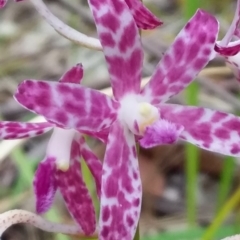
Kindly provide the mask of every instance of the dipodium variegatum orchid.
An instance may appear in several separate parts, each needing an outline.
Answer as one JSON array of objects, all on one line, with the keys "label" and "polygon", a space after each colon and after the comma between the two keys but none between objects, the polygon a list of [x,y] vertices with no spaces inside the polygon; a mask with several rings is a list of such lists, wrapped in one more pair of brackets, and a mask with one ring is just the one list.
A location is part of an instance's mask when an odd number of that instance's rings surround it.
[{"label": "dipodium variegatum orchid", "polygon": [[99,223],[99,238],[103,240],[114,239],[121,239],[132,240],[136,230],[140,213],[142,191],[139,173],[136,146],[136,140],[145,148],[163,144],[170,144],[180,139],[191,143],[208,150],[234,156],[240,156],[240,118],[233,115],[199,107],[184,106],[164,103],[171,97],[183,90],[207,64],[211,59],[218,33],[218,23],[213,16],[199,9],[192,18],[180,32],[157,66],[148,84],[141,91],[140,86],[143,57],[143,53],[136,23],[126,2],[119,0],[114,1],[108,0],[97,1],[89,0],[89,4],[94,16],[99,36],[103,49],[109,72],[114,98],[110,98],[97,91],[74,84],[67,83],[63,84],[43,81],[27,80],[20,84],[15,97],[18,102],[30,110],[42,115],[50,121],[64,128],[70,128],[81,132],[88,131],[109,131],[106,152],[103,165],[101,196],[101,207]]},{"label": "dipodium variegatum orchid", "polygon": [[[84,233],[88,235],[92,234],[96,229],[96,218],[93,203],[87,188],[83,180],[81,173],[80,157],[83,156],[90,170],[94,177],[98,194],[100,194],[101,173],[102,165],[100,161],[90,150],[81,134],[73,129],[64,129],[60,128],[55,124],[49,122],[41,123],[2,122],[0,122],[0,138],[5,139],[16,139],[33,137],[44,133],[48,131],[53,130],[47,149],[45,158],[39,165],[34,178],[34,187],[36,198],[36,209],[38,213],[44,213],[50,208],[57,188],[59,188],[69,211],[72,216],[81,227]],[[64,86],[65,82],[78,85],[82,79],[83,75],[83,69],[81,64],[77,64],[64,74],[60,80],[60,84]]]}]

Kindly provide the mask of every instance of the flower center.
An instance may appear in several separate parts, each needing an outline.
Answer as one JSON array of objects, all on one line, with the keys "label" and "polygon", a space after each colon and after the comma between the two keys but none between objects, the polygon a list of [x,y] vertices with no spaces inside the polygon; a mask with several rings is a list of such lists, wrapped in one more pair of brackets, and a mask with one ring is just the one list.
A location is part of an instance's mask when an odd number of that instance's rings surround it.
[{"label": "flower center", "polygon": [[76,133],[75,130],[71,129],[64,129],[56,127],[55,127],[52,134],[48,144],[47,151],[47,155],[55,158],[57,169],[59,169],[63,171],[67,171],[69,167],[70,163],[70,158],[72,141],[73,141],[75,133]]},{"label": "flower center", "polygon": [[120,119],[124,122],[133,133],[137,135],[143,135],[145,131],[146,127],[150,126],[151,125],[158,120],[159,120],[160,116],[158,109],[154,106],[147,102],[141,101],[141,100],[140,98],[139,100],[137,95],[130,95],[121,100],[121,106],[119,114]]}]

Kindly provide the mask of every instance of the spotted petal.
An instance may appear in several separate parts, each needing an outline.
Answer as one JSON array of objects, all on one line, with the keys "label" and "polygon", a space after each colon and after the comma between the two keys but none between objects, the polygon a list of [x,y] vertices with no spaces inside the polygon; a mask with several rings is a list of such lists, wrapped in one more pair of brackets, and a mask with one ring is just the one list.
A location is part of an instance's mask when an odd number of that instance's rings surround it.
[{"label": "spotted petal", "polygon": [[43,81],[25,80],[18,86],[18,91],[15,95],[15,99],[26,108],[36,113],[44,116],[44,117],[60,126],[93,132],[100,131],[110,126],[114,121],[116,117],[116,111],[119,106],[119,104],[105,95],[96,90],[85,88],[77,84],[65,83],[60,83]]},{"label": "spotted petal", "polygon": [[91,150],[86,143],[83,137],[81,137],[79,141],[81,150],[81,153],[86,163],[94,178],[96,186],[97,193],[99,198],[100,198],[101,190],[101,185],[102,167],[102,163]]},{"label": "spotted petal", "polygon": [[3,121],[1,122],[0,123],[0,138],[3,139],[13,139],[30,138],[35,136],[40,135],[52,129],[53,125],[50,123],[45,122],[41,123],[25,123],[17,122]]},{"label": "spotted petal", "polygon": [[153,29],[163,24],[163,23],[146,8],[141,1],[137,0],[125,0],[131,12],[138,27],[142,29]]},{"label": "spotted petal", "polygon": [[47,156],[43,161],[39,163],[37,170],[35,174],[33,183],[35,195],[36,197],[36,210],[38,214],[44,213],[49,210],[52,205],[55,194],[57,187],[56,181],[55,178],[56,169],[55,164],[55,159]]},{"label": "spotted petal", "polygon": [[56,176],[58,186],[62,194],[68,209],[70,213],[75,220],[81,227],[85,233],[85,234],[90,235],[95,231],[96,225],[95,212],[92,200],[90,196],[87,188],[82,177],[81,171],[80,158],[80,149],[79,144],[74,140],[72,144],[71,157],[71,161],[70,168],[66,172],[59,170],[57,171]]},{"label": "spotted petal", "polygon": [[112,127],[109,136],[103,167],[102,184],[100,219],[100,239],[103,240],[117,239],[132,240],[134,236],[139,219],[141,202],[142,192],[137,156],[136,151],[134,135],[122,126],[119,122],[115,122]]},{"label": "spotted petal", "polygon": [[83,75],[83,68],[82,64],[76,64],[75,66],[70,69],[63,75],[59,81],[59,82],[74,83],[78,84],[82,81]]},{"label": "spotted petal", "polygon": [[198,107],[185,106],[170,104],[163,104],[160,108],[161,117],[176,124],[180,124],[184,127],[184,131],[181,133],[180,138],[191,143],[196,145],[201,148],[226,155],[236,156],[240,156],[240,118],[233,115],[212,110]]},{"label": "spotted petal", "polygon": [[94,16],[99,37],[100,40],[103,47],[104,54],[106,59],[109,71],[111,83],[113,90],[114,97],[118,99],[122,98],[127,93],[131,92],[138,93],[140,89],[141,74],[143,58],[143,54],[141,46],[140,38],[137,27],[127,4],[121,0],[104,0],[100,1],[92,0],[88,0],[89,4]]},{"label": "spotted petal", "polygon": [[189,21],[186,25],[180,32],[171,46],[164,55],[162,59],[159,63],[149,82],[143,90],[143,94],[155,104],[166,101],[172,96],[183,90],[196,76],[206,65],[209,61],[211,57],[218,33],[218,23],[215,17],[202,10],[198,10],[194,16]]}]

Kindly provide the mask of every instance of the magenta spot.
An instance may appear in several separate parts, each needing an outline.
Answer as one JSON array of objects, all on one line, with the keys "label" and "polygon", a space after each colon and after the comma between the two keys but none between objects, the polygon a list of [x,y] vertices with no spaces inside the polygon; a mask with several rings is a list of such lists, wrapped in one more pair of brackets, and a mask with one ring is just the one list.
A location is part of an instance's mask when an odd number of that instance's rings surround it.
[{"label": "magenta spot", "polygon": [[191,27],[191,23],[189,22],[188,22],[185,27],[185,30],[189,31]]},{"label": "magenta spot", "polygon": [[[186,50],[186,59],[185,57],[186,61],[185,59],[186,62],[191,62],[195,60],[195,59],[198,55],[200,49],[201,49],[199,44],[198,44],[194,42],[190,45],[188,45],[188,48]],[[186,65],[185,67],[187,67]]]},{"label": "magenta spot", "polygon": [[209,40],[209,43],[215,43],[216,39],[215,36],[211,36]]},{"label": "magenta spot", "polygon": [[113,48],[115,46],[115,42],[111,34],[109,33],[101,33],[99,37],[101,40],[102,45],[106,47],[110,47]]},{"label": "magenta spot", "polygon": [[135,24],[132,20],[132,22],[130,22],[128,26],[126,26],[123,32],[123,34],[119,43],[119,47],[120,51],[124,53],[125,51],[126,53],[127,49],[132,48],[135,43],[137,35],[137,29]]},{"label": "magenta spot", "polygon": [[68,84],[62,83],[57,85],[57,89],[60,93],[64,95],[70,93],[71,93],[72,90]]},{"label": "magenta spot", "polygon": [[119,176],[115,176],[114,174],[111,174],[107,179],[106,181],[104,190],[106,197],[110,198],[112,197],[116,197],[117,193],[118,193],[119,187],[118,180],[119,182]]},{"label": "magenta spot", "polygon": [[183,56],[184,56],[184,52],[186,48],[185,45],[184,40],[182,38],[178,38],[180,39],[177,39],[172,47],[173,47],[174,57],[174,61],[177,62],[181,61]]},{"label": "magenta spot", "polygon": [[207,57],[210,55],[211,51],[209,48],[205,48],[203,51],[203,54]]},{"label": "magenta spot", "polygon": [[110,230],[108,226],[103,226],[102,229],[101,233],[102,237],[107,238],[109,234]]},{"label": "magenta spot", "polygon": [[64,112],[57,112],[54,117],[55,121],[60,123],[64,125],[67,124],[68,120],[67,114]]},{"label": "magenta spot", "polygon": [[201,32],[199,33],[198,34],[198,40],[200,45],[203,44],[205,44],[207,40],[207,36],[206,32]]},{"label": "magenta spot", "polygon": [[137,158],[136,147],[134,146],[133,145],[132,150],[134,158]]},{"label": "magenta spot", "polygon": [[132,227],[134,225],[134,221],[132,217],[128,215],[127,218],[127,222],[129,227]]},{"label": "magenta spot", "polygon": [[240,146],[236,144],[233,144],[231,150],[231,154],[238,154],[240,151]]},{"label": "magenta spot", "polygon": [[112,4],[117,15],[118,14],[119,15],[123,12],[124,8],[124,4],[121,2],[123,1],[115,0],[111,2],[113,3]]},{"label": "magenta spot", "polygon": [[40,81],[35,83],[38,85],[39,89],[43,89],[44,91],[48,91],[50,87],[49,84],[50,83]]},{"label": "magenta spot", "polygon": [[239,122],[238,118],[234,118],[228,121],[223,123],[223,127],[225,127],[229,129],[230,130],[240,132],[240,120]]},{"label": "magenta spot", "polygon": [[102,221],[106,222],[106,220],[107,222],[110,216],[110,210],[108,206],[104,206],[102,209]]},{"label": "magenta spot", "polygon": [[51,100],[51,96],[48,91],[44,91],[40,93],[34,98],[35,102],[36,105],[39,106],[47,108],[50,106]]},{"label": "magenta spot", "polygon": [[133,204],[136,208],[137,207],[140,205],[140,199],[138,198],[134,200]]},{"label": "magenta spot", "polygon": [[202,69],[205,65],[207,63],[207,59],[205,58],[199,58],[201,57],[198,58],[194,61],[193,68],[196,70]]},{"label": "magenta spot", "polygon": [[35,133],[38,135],[40,135],[44,133],[44,130],[39,130]]},{"label": "magenta spot", "polygon": [[227,129],[223,128],[219,127],[221,128],[216,129],[214,133],[216,137],[220,138],[221,139],[229,139],[230,137],[230,131]]},{"label": "magenta spot", "polygon": [[134,171],[133,173],[133,177],[136,181],[137,180],[139,176],[137,172]]},{"label": "magenta spot", "polygon": [[196,140],[200,140],[204,142],[202,143],[210,144],[212,141],[211,132],[211,128],[212,128],[210,123],[206,122],[205,123],[201,123],[195,126],[194,128],[190,129],[189,128],[189,132]]},{"label": "magenta spot", "polygon": [[228,114],[226,113],[219,112],[215,112],[212,117],[211,120],[211,122],[215,123],[213,122],[218,122],[222,120],[228,116]]},{"label": "magenta spot", "polygon": [[118,14],[115,14],[115,15],[109,12],[105,14],[99,19],[99,23],[101,23],[105,28],[109,29],[113,32],[116,33],[117,29],[118,30],[120,26],[119,17],[118,19]]},{"label": "magenta spot", "polygon": [[164,67],[169,68],[173,65],[173,61],[170,55],[168,53],[164,55],[162,61],[162,65],[163,63]]}]

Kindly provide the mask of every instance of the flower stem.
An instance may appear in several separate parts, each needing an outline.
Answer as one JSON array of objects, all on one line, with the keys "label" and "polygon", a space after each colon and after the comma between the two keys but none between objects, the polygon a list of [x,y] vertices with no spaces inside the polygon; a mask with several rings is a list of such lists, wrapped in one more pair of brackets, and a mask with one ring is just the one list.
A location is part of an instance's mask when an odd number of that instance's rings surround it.
[{"label": "flower stem", "polygon": [[217,212],[220,211],[221,208],[226,200],[229,193],[229,191],[232,185],[233,175],[234,177],[234,172],[236,164],[235,163],[235,159],[232,157],[228,157],[225,157],[223,164],[223,168],[218,193]]},{"label": "flower stem", "polygon": [[212,223],[206,231],[201,239],[204,240],[209,240],[213,239],[214,235],[216,232],[216,231],[221,225],[224,220],[230,212],[231,211],[239,204],[240,198],[240,187],[239,187],[227,202],[219,212],[216,217],[213,221]]},{"label": "flower stem", "polygon": [[[187,184],[186,188],[187,204],[187,217],[188,223],[191,227],[192,226],[196,225],[197,220],[196,219],[197,200],[196,199],[196,190],[197,186],[196,185],[197,181],[198,165],[199,152],[198,148],[190,144],[186,144],[186,165],[185,163],[186,171],[186,178]],[[193,82],[186,90],[186,98],[187,104],[192,105],[198,105],[198,97],[199,87],[197,83]],[[199,0],[185,0],[183,5],[184,16],[186,21],[190,19],[195,12],[199,6]]]},{"label": "flower stem", "polygon": [[140,240],[140,233],[139,228],[139,224],[138,224],[136,232],[134,238],[134,240]]},{"label": "flower stem", "polygon": [[71,41],[79,45],[96,50],[102,50],[102,48],[101,44],[98,39],[91,37],[88,36],[72,28],[64,23],[53,14],[47,7],[42,0],[30,0],[36,9],[42,17],[46,20],[48,24],[54,28],[59,34]]}]

